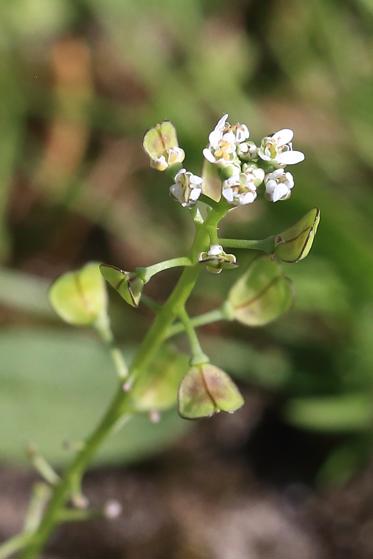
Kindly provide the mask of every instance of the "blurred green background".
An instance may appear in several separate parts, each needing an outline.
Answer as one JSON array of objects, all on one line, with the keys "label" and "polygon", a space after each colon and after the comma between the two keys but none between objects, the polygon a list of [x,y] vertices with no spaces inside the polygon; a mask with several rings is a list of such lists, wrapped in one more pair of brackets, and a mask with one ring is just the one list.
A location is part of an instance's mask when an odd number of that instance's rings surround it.
[{"label": "blurred green background", "polygon": [[[161,120],[170,118],[176,126],[188,169],[199,174],[208,133],[222,114],[228,111],[231,122],[246,122],[254,139],[284,127],[294,128],[296,147],[306,153],[306,162],[294,169],[296,186],[289,202],[272,204],[262,200],[231,213],[224,226],[224,237],[261,238],[280,231],[316,205],[321,208],[321,223],[315,245],[307,260],[286,270],[296,285],[296,305],[284,318],[262,330],[222,324],[203,329],[203,339],[215,362],[233,374],[250,390],[259,390],[279,422],[320,434],[320,444],[329,443],[315,475],[324,483],[343,481],[370,457],[373,432],[373,383],[372,314],[373,274],[372,231],[373,123],[373,3],[369,0],[274,0],[270,1],[170,0],[14,0],[0,3],[0,303],[1,460],[13,463],[22,461],[26,442],[32,440],[56,463],[66,460],[61,441],[84,435],[100,413],[113,390],[114,377],[109,360],[91,335],[62,325],[49,308],[46,287],[58,274],[93,259],[131,268],[182,254],[193,232],[187,214],[168,197],[169,178],[150,170],[141,146],[144,130]],[[169,443],[190,426],[171,412],[155,427],[144,417],[130,424],[127,432],[112,440],[99,456],[101,462],[133,460]],[[116,334],[127,351],[131,352],[149,324],[149,313],[128,308],[112,294],[112,315]],[[191,308],[196,314],[217,306],[239,271],[217,277],[204,274]],[[178,274],[170,271],[149,287],[148,293],[163,301]],[[237,252],[243,270],[247,256]]]}]

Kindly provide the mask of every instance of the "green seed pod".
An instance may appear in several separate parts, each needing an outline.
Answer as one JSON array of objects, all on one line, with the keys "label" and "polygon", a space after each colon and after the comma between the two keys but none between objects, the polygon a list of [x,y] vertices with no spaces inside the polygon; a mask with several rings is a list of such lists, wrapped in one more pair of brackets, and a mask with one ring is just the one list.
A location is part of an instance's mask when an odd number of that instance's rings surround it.
[{"label": "green seed pod", "polygon": [[189,360],[187,356],[170,347],[165,347],[163,345],[156,358],[152,361],[151,370],[145,371],[134,387],[131,396],[136,411],[143,412],[162,411],[171,408],[176,404],[177,396],[177,389],[189,366]]},{"label": "green seed pod", "polygon": [[178,145],[176,130],[173,124],[168,121],[164,121],[147,131],[144,137],[143,144],[144,149],[150,158],[151,166],[157,170],[162,171],[166,170],[167,168],[183,161],[185,157],[185,153]]},{"label": "green seed pod", "polygon": [[85,326],[92,325],[98,321],[102,316],[106,314],[107,304],[107,294],[104,281],[100,273],[98,263],[89,263],[79,270],[67,273],[59,277],[52,285],[49,292],[50,301],[55,311],[64,321],[77,326]]},{"label": "green seed pod", "polygon": [[288,310],[292,302],[292,292],[290,280],[284,276],[280,264],[270,256],[264,255],[254,259],[248,269],[238,280],[232,287],[228,295],[227,307],[231,317],[248,326],[262,326],[276,319],[282,314]]},{"label": "green seed pod", "polygon": [[294,225],[282,233],[276,236],[274,240],[275,244],[275,253],[278,258],[284,262],[293,263],[298,262],[306,257],[310,251],[315,237],[320,220],[320,209],[314,208],[306,214]]},{"label": "green seed pod", "polygon": [[134,307],[138,307],[144,285],[144,281],[134,273],[124,271],[114,266],[110,265],[100,264],[100,270],[103,277],[119,294],[128,304]]},{"label": "green seed pod", "polygon": [[243,405],[244,401],[242,396],[238,389],[229,376],[222,370],[208,363],[194,366],[190,369],[180,384],[178,395],[179,412],[181,416],[187,419],[195,419],[205,417],[209,417],[221,411],[232,413],[238,409]]}]

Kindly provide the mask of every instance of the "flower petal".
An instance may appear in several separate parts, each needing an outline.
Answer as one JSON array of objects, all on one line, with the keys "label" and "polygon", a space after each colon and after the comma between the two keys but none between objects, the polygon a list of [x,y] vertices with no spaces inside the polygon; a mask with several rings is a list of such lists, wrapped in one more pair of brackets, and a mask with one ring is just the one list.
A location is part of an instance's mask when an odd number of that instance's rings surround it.
[{"label": "flower petal", "polygon": [[276,161],[278,163],[282,165],[293,164],[299,163],[299,162],[303,161],[305,157],[303,153],[299,151],[297,151],[289,150],[282,153],[277,156]]},{"label": "flower petal", "polygon": [[294,135],[292,130],[290,129],[281,129],[280,131],[276,132],[273,136],[273,138],[276,142],[278,146],[282,146],[292,141],[293,135]]},{"label": "flower petal", "polygon": [[208,148],[206,148],[203,150],[203,154],[205,158],[206,159],[211,163],[216,163],[217,160]]}]

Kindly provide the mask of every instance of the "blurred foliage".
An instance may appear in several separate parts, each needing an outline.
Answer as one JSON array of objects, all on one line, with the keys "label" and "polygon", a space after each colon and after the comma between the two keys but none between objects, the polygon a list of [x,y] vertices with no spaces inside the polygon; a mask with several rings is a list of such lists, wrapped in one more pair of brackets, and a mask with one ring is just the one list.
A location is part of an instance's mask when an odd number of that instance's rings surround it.
[{"label": "blurred foliage", "polygon": [[[79,351],[99,352],[98,363],[106,358],[90,342],[82,347],[75,331],[68,335],[61,324],[58,331],[46,303],[46,284],[62,272],[92,260],[114,263],[125,270],[179,254],[191,235],[186,214],[169,199],[167,178],[150,170],[141,146],[144,130],[165,118],[174,121],[189,169],[200,173],[202,148],[217,117],[228,111],[232,121],[247,122],[254,138],[284,127],[294,128],[298,148],[306,153],[306,162],[294,171],[296,186],[289,202],[272,204],[261,201],[231,213],[224,228],[224,236],[261,238],[283,231],[314,205],[321,208],[322,220],[310,257],[299,265],[285,266],[296,287],[295,305],[285,318],[263,329],[246,330],[236,325],[214,327],[216,363],[251,384],[276,393],[287,420],[306,429],[345,433],[325,467],[325,480],[344,479],[369,456],[373,431],[370,408],[373,386],[372,314],[373,276],[372,227],[373,125],[373,9],[370,0],[311,0],[231,1],[191,0],[154,2],[150,0],[15,0],[0,3],[0,80],[2,96],[0,150],[0,277],[1,325],[14,328],[1,334],[2,431],[1,448],[3,459],[17,459],[23,442],[29,437],[54,459],[62,456],[56,445],[95,419],[112,387],[111,376],[82,364]],[[122,307],[119,296],[112,295],[113,324],[121,340],[132,346],[144,332],[148,316]],[[196,312],[216,306],[239,271],[213,278],[204,274],[193,307]],[[153,447],[158,449],[160,432],[141,421],[130,424],[125,436],[136,441],[143,428]],[[160,284],[148,286],[152,294],[162,301],[176,276],[173,271]],[[120,457],[136,455],[124,438]],[[241,271],[249,257],[237,250]],[[86,421],[77,421],[73,415],[80,410]],[[43,383],[48,392],[37,391]],[[19,400],[23,393],[26,407]]]},{"label": "blurred foliage", "polygon": [[[1,445],[2,459],[6,461],[26,461],[26,445],[31,442],[35,444],[52,463],[60,465],[71,460],[69,448],[74,449],[97,421],[98,415],[107,405],[116,387],[116,379],[110,359],[97,342],[74,331],[70,333],[42,329],[37,331],[17,328],[3,331],[0,336],[0,349],[2,357],[2,387],[0,402],[2,412],[1,433]],[[146,415],[138,415],[130,419],[125,429],[113,434],[106,442],[96,458],[95,463],[131,462],[160,450],[187,430],[188,424],[177,417],[176,412],[163,413],[162,421],[156,424],[150,422]]]}]

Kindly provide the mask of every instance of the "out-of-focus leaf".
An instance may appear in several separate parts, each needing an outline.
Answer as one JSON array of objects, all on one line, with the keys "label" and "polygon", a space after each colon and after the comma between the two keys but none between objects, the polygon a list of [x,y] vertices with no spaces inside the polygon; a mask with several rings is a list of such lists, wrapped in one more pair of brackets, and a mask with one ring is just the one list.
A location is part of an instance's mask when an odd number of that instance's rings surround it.
[{"label": "out-of-focus leaf", "polygon": [[221,411],[232,413],[238,409],[244,404],[244,400],[238,389],[229,376],[222,370],[210,364],[205,364],[192,367],[186,375],[180,385],[178,397],[180,415],[187,419],[195,419],[205,417],[209,417]]},{"label": "out-of-focus leaf", "polygon": [[295,309],[303,312],[318,313],[328,316],[333,315],[346,315],[351,312],[351,302],[348,289],[344,282],[344,278],[339,275],[332,262],[313,257],[299,266],[291,267],[291,276],[296,288],[296,297],[294,303]]},{"label": "out-of-focus leaf", "polygon": [[320,210],[316,208],[311,210],[305,215],[294,225],[275,237],[275,254],[281,261],[292,263],[298,262],[305,258],[310,252],[317,230],[320,220]]},{"label": "out-of-focus leaf", "polygon": [[[112,374],[113,365],[105,350],[94,339],[87,337],[76,331],[69,333],[47,330],[13,329],[0,333],[0,397],[1,423],[0,427],[1,459],[7,462],[22,462],[26,461],[24,449],[27,443],[32,441],[52,463],[60,465],[70,460],[72,456],[62,447],[65,441],[79,441],[91,431],[104,411],[116,389],[116,381]],[[133,461],[160,451],[184,432],[187,424],[181,420],[174,409],[162,415],[161,420],[157,425],[151,424],[146,416],[137,416],[130,420],[123,429],[109,438],[97,455],[94,463],[116,463]]]},{"label": "out-of-focus leaf", "polygon": [[68,3],[63,0],[22,0],[22,2],[2,2],[0,8],[0,19],[4,26],[5,33],[12,31],[13,37],[9,34],[9,40],[14,37],[14,32],[22,37],[32,40],[43,35],[50,35],[55,33],[61,29],[69,19],[70,11]]},{"label": "out-of-focus leaf", "polygon": [[262,326],[274,320],[289,309],[292,302],[292,292],[290,281],[284,276],[280,265],[272,258],[266,255],[257,258],[253,260],[248,269],[238,280],[231,289],[228,296],[228,302],[231,307],[231,312],[233,317],[240,322],[248,326]]},{"label": "out-of-focus leaf", "polygon": [[331,452],[327,459],[318,472],[317,479],[319,485],[328,487],[333,486],[340,486],[346,483],[367,461],[369,452],[368,453],[369,444],[361,436],[356,442],[351,440],[349,444],[339,446]]},{"label": "out-of-focus leaf", "polygon": [[102,316],[106,313],[107,301],[107,296],[105,283],[101,275],[98,263],[89,263],[79,270],[67,273],[58,278],[52,285],[50,289],[49,295],[52,306],[57,313],[64,321],[77,326],[92,325]]},{"label": "out-of-focus leaf", "polygon": [[287,405],[285,411],[285,415],[290,422],[300,427],[313,430],[320,430],[334,432],[345,432],[371,428],[373,417],[373,410],[370,396],[365,394],[347,394],[333,396],[302,398],[292,399]]},{"label": "out-of-focus leaf", "polygon": [[0,303],[5,306],[21,311],[26,312],[33,313],[48,317],[55,316],[49,303],[48,294],[49,283],[38,277],[5,268],[0,268]]},{"label": "out-of-focus leaf", "polygon": [[209,336],[204,339],[204,346],[208,354],[214,356],[214,362],[226,370],[236,378],[244,382],[248,382],[271,390],[280,388],[288,381],[292,370],[292,365],[286,358],[285,354],[277,348],[273,347],[262,349],[256,349],[251,345],[249,341],[232,339],[215,336]]},{"label": "out-of-focus leaf", "polygon": [[133,398],[136,410],[149,412],[154,410],[161,411],[168,409],[176,404],[179,384],[186,373],[189,365],[189,360],[188,356],[177,351],[173,348],[165,346],[161,348],[158,355],[152,362],[150,374],[143,377],[144,381],[139,381],[133,391]]}]

